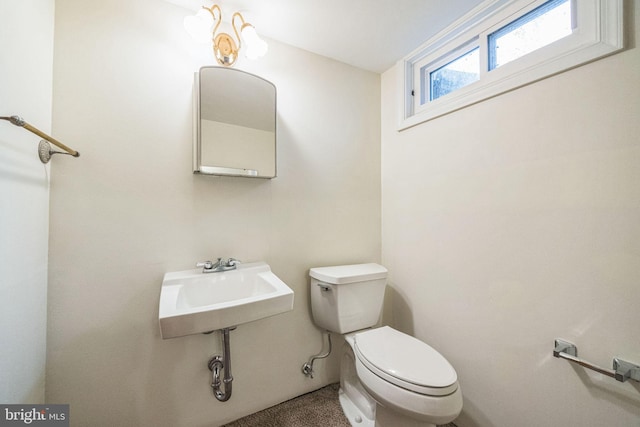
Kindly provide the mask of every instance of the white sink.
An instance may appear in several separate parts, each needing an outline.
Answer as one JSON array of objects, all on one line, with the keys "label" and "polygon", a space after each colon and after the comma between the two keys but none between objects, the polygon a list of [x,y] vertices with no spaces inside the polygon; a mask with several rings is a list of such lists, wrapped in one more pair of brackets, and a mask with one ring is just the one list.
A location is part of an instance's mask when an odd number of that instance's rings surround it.
[{"label": "white sink", "polygon": [[203,273],[201,268],[197,269],[166,273],[162,283],[159,306],[159,318],[161,334],[164,339],[212,331],[231,327],[289,311],[293,308],[293,291],[271,271],[269,265],[263,262],[239,264],[237,269],[223,272]]}]

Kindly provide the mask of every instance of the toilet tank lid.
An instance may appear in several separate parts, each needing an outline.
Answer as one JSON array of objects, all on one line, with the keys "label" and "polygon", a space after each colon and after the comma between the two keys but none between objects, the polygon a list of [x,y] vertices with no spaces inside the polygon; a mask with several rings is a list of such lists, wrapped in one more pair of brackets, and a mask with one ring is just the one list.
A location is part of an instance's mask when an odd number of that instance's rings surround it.
[{"label": "toilet tank lid", "polygon": [[341,284],[352,283],[371,280],[383,279],[387,277],[387,269],[379,264],[373,263],[368,263],[364,264],[359,264],[325,267],[311,268],[309,273],[311,277],[326,283],[335,284]]}]

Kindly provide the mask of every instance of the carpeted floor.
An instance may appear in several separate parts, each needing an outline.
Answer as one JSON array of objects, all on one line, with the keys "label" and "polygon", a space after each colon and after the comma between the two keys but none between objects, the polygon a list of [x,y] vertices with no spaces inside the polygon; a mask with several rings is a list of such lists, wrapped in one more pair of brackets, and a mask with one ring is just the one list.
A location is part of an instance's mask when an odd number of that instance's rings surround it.
[{"label": "carpeted floor", "polygon": [[275,406],[232,422],[223,427],[344,427],[350,427],[348,420],[344,415],[338,400],[338,394],[339,384],[332,384],[323,388],[287,401]]},{"label": "carpeted floor", "polygon": [[[318,390],[298,397],[251,415],[245,417],[228,424],[222,427],[350,427],[348,420],[344,415],[338,399],[339,384],[332,384]],[[440,427],[456,427],[454,423]]]}]

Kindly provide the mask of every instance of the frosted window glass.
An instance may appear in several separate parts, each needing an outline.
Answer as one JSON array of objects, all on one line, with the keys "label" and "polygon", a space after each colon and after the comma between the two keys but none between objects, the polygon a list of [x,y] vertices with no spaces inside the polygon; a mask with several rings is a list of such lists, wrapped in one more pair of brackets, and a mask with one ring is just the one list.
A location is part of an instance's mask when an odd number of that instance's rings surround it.
[{"label": "frosted window glass", "polygon": [[572,33],[571,0],[551,0],[488,36],[489,51],[489,71],[494,69],[563,38]]},{"label": "frosted window glass", "polygon": [[480,67],[479,48],[475,48],[443,66],[429,73],[430,99],[432,101],[445,95],[479,80],[480,76]]}]

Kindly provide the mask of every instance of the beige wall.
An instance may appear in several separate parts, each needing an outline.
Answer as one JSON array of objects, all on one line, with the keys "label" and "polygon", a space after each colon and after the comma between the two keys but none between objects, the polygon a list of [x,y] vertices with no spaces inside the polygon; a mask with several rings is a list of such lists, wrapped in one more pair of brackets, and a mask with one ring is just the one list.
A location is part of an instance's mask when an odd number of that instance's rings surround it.
[{"label": "beige wall", "polygon": [[640,417],[640,399],[637,383],[623,384],[552,357],[553,339],[560,337],[577,343],[580,356],[610,369],[613,355],[640,362],[637,328],[640,323],[640,143],[640,51],[634,46],[639,32],[634,31],[627,51],[539,82],[398,133],[395,129],[398,114],[397,71],[395,67],[382,75],[383,263],[390,269],[395,325],[434,346],[452,362],[458,373],[465,400],[463,412],[457,423],[460,427],[536,426],[636,426]]},{"label": "beige wall", "polygon": [[[55,64],[50,72],[53,2],[21,2],[0,5],[0,35],[9,30],[12,37],[0,37],[2,82],[0,96],[7,108],[49,131],[51,74],[54,80],[53,134],[82,153],[80,159],[54,158],[52,181],[46,402],[71,403],[73,425],[187,426],[220,424],[336,380],[338,359],[319,361],[315,380],[300,375],[300,365],[320,349],[322,339],[310,320],[306,273],[312,266],[380,260],[380,104],[382,108],[383,262],[390,270],[395,325],[437,347],[457,367],[466,401],[459,426],[635,425],[640,415],[636,384],[622,384],[550,357],[554,337],[577,342],[581,356],[608,368],[614,355],[640,362],[636,333],[640,276],[640,142],[640,58],[633,35],[629,50],[399,133],[395,131],[397,101],[395,68],[382,75],[382,103],[377,76],[271,41],[269,55],[257,63],[241,62],[238,67],[270,79],[279,89],[279,177],[268,181],[191,175],[191,72],[211,61],[206,48],[193,46],[180,25],[184,11],[165,2],[112,0],[99,3],[68,0],[56,4]],[[43,392],[44,324],[47,260],[47,171],[35,157],[35,136],[0,122],[2,217],[1,325],[0,402],[41,401]],[[227,404],[211,397],[206,360],[221,347],[212,335],[160,340],[157,322],[159,288],[163,272],[188,268],[197,260],[226,255],[267,262],[296,292],[294,312],[242,326],[231,333],[235,392]],[[19,39],[40,55],[20,56],[13,41]],[[37,9],[36,35],[17,37],[31,30],[26,15]]]},{"label": "beige wall", "polygon": [[[47,299],[47,262],[49,215],[49,168],[42,165],[37,156],[38,137],[5,121],[0,122],[0,403],[39,403],[44,402]],[[54,2],[50,0],[5,0],[0,3],[0,116],[18,115],[39,129],[50,133],[51,122]]]},{"label": "beige wall", "polygon": [[[56,166],[51,183],[51,234],[47,385],[47,402],[71,403],[72,425],[113,426],[216,426],[337,380],[337,358],[317,362],[317,376],[312,381],[301,374],[301,365],[322,347],[321,333],[310,321],[307,271],[312,266],[380,260],[380,77],[273,41],[267,57],[253,64],[242,60],[237,67],[271,80],[278,88],[278,178],[271,180],[194,176],[191,172],[191,115],[193,70],[212,61],[208,46],[194,46],[181,25],[185,10],[157,0],[111,0],[99,2],[67,0],[56,3],[54,82],[54,131],[82,154],[80,158]],[[212,397],[207,360],[221,349],[217,337],[201,335],[162,341],[157,322],[160,285],[165,272],[191,268],[196,261],[229,255],[246,261],[263,260],[296,292],[293,312],[241,326],[230,334],[234,381],[232,400],[222,404]]]}]

